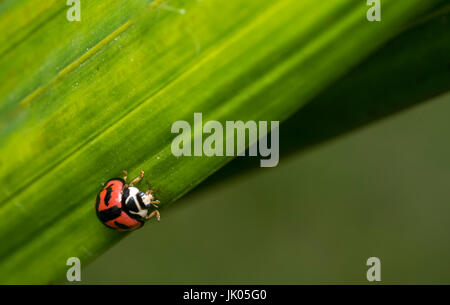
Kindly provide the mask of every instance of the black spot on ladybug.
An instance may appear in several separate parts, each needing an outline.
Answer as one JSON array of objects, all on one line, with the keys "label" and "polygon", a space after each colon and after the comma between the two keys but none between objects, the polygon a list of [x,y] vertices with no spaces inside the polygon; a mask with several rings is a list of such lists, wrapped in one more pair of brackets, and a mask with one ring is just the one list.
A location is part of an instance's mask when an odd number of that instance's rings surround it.
[{"label": "black spot on ladybug", "polygon": [[106,222],[115,219],[121,215],[121,209],[116,206],[106,210],[100,211],[98,212],[98,216],[102,222]]},{"label": "black spot on ladybug", "polygon": [[122,196],[122,204],[125,205],[126,201],[129,196],[129,188],[125,188],[127,189],[124,189]]},{"label": "black spot on ladybug", "polygon": [[126,204],[126,208],[130,211],[137,212],[139,212],[139,210],[136,205],[135,201],[133,197],[130,197],[127,202]]},{"label": "black spot on ladybug", "polygon": [[105,200],[104,201],[106,206],[110,205],[109,204],[109,200],[111,199],[112,190],[113,192],[111,185],[108,185],[108,187],[106,189],[107,192],[105,196]]},{"label": "black spot on ladybug", "polygon": [[126,229],[130,229],[131,228],[127,226],[116,221],[115,220],[114,224],[121,229],[128,230]]}]

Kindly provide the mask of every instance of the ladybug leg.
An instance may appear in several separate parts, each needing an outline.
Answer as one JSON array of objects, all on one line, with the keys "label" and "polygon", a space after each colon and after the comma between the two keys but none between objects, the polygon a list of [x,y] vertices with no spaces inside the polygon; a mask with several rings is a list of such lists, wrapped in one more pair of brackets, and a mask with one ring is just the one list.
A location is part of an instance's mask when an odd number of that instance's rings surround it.
[{"label": "ladybug leg", "polygon": [[152,200],[152,203],[149,203],[155,207],[155,208],[159,209],[158,204],[162,203],[158,200]]},{"label": "ladybug leg", "polygon": [[144,174],[144,172],[145,171],[141,170],[140,174],[141,175],[131,181],[129,184],[129,186],[133,186],[134,183],[136,183],[140,182],[143,178]]},{"label": "ladybug leg", "polygon": [[146,218],[147,220],[151,218],[156,215],[157,220],[160,221],[160,212],[157,210],[155,210],[149,214]]},{"label": "ladybug leg", "polygon": [[130,185],[126,184],[127,176],[127,171],[125,170],[123,170],[123,179],[125,182],[124,189],[128,188],[129,186]]}]

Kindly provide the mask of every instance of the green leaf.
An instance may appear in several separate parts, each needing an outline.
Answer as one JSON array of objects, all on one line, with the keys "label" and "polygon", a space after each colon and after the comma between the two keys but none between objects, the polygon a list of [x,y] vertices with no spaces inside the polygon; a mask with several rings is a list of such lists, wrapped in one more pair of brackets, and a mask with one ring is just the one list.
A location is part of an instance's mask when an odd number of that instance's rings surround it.
[{"label": "green leaf", "polygon": [[66,20],[64,4],[55,1],[33,12],[42,1],[5,1],[0,6],[0,27],[5,34],[0,52],[0,73],[2,80],[0,91],[0,183],[1,187],[0,228],[0,272],[3,283],[46,283],[65,278],[67,258],[75,256],[85,265],[126,234],[106,229],[95,217],[94,200],[102,182],[128,169],[131,177],[144,168],[157,198],[162,202],[162,219],[165,208],[231,159],[231,157],[173,157],[170,147],[172,139],[171,124],[178,120],[193,121],[193,112],[203,112],[203,120],[283,121],[405,26],[409,21],[441,1],[383,1],[382,23],[371,23],[366,20],[367,5],[360,0],[326,1],[283,1],[253,0],[244,2],[219,0],[211,1],[116,1],[88,1],[82,8],[82,21],[70,23]]}]

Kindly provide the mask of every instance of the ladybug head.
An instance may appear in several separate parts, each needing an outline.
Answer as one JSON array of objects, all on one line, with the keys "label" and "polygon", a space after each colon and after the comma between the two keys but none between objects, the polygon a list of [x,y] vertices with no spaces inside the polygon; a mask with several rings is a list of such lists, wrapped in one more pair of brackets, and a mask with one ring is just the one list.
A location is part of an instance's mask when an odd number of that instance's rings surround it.
[{"label": "ladybug head", "polygon": [[123,197],[122,201],[125,202],[123,206],[130,215],[131,217],[143,220],[149,215],[149,212],[152,207],[158,207],[155,205],[159,202],[156,200],[154,198],[150,191],[145,192],[141,192],[140,190],[135,187],[129,187],[123,191]]},{"label": "ladybug head", "polygon": [[150,207],[152,203],[152,200],[154,200],[154,198],[152,194],[151,193],[139,192],[138,196],[141,197],[142,200],[146,206]]}]

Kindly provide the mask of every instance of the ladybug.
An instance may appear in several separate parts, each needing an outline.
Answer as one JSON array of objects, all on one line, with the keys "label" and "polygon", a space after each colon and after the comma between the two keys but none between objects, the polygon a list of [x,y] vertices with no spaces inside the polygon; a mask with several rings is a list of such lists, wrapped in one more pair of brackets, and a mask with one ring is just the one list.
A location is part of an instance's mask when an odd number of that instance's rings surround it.
[{"label": "ladybug", "polygon": [[[95,207],[97,216],[103,224],[110,228],[120,231],[130,231],[142,227],[145,221],[156,215],[158,222],[160,219],[160,214],[157,209],[160,202],[159,200],[154,200],[153,193],[150,189],[143,193],[137,188],[132,185],[142,180],[144,173],[142,169],[140,175],[128,184],[126,183],[127,177],[127,172],[123,170],[124,178],[113,178],[107,181],[97,197]],[[153,212],[149,211],[153,206]]]}]

